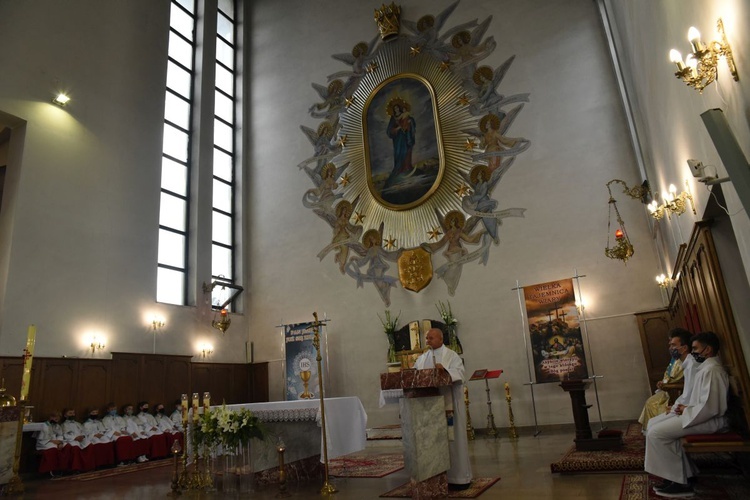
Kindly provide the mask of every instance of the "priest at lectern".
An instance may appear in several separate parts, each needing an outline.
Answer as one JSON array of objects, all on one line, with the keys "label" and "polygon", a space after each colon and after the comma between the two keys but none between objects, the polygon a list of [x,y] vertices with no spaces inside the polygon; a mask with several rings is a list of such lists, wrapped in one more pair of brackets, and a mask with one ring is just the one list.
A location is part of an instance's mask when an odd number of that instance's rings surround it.
[{"label": "priest at lectern", "polygon": [[429,349],[416,360],[415,367],[420,370],[433,368],[444,369],[450,374],[453,382],[452,386],[439,388],[446,401],[446,413],[448,425],[449,439],[450,467],[447,473],[449,488],[457,490],[469,488],[472,478],[468,447],[468,439],[466,431],[466,417],[463,400],[464,365],[458,354],[446,347],[443,343],[443,335],[440,329],[432,328],[427,332],[426,342]]}]

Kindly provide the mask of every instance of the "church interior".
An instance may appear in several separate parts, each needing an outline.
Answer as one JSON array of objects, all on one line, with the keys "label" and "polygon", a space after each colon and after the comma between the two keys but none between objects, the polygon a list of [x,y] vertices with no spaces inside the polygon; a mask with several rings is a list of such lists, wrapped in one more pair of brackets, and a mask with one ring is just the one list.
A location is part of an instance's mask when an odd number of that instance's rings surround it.
[{"label": "church interior", "polygon": [[[396,33],[383,40],[377,2],[281,0],[70,0],[0,1],[0,308],[0,367],[6,392],[30,406],[26,420],[43,423],[51,412],[147,402],[170,406],[183,395],[210,393],[212,404],[254,404],[299,399],[310,365],[327,398],[358,398],[369,433],[397,427],[404,415],[399,404],[383,404],[382,373],[412,367],[431,325],[444,327],[446,347],[460,348],[468,399],[460,401],[477,435],[468,444],[474,477],[500,477],[480,498],[626,498],[624,486],[633,474],[561,474],[549,469],[571,447],[580,423],[564,380],[584,378],[591,428],[629,431],[669,363],[668,330],[714,331],[745,421],[750,420],[750,216],[750,5],[742,0],[437,0],[403,0]],[[27,493],[99,498],[115,492],[154,498],[170,492],[171,467],[154,468],[101,481],[54,481],[34,474],[34,457],[22,457]],[[374,498],[410,480],[403,470],[381,478],[334,478],[339,498]],[[300,325],[322,339],[308,358],[290,357],[290,333]],[[401,440],[367,439],[366,455],[401,450]],[[545,371],[563,352],[575,353],[578,371]],[[321,484],[291,481],[291,496],[314,499]],[[716,51],[714,74],[695,76],[711,62],[693,55]],[[562,282],[567,302],[544,299]],[[404,330],[406,346],[391,347],[393,330]],[[279,491],[273,485],[253,495],[271,499]],[[13,446],[4,442],[2,459],[13,463]],[[500,371],[498,378],[468,381],[471,376]]]}]

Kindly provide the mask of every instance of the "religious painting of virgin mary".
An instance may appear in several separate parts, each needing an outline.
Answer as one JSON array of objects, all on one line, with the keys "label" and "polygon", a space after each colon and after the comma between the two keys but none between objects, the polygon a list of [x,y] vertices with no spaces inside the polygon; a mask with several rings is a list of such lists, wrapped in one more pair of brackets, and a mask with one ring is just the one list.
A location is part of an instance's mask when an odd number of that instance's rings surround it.
[{"label": "religious painting of virgin mary", "polygon": [[379,203],[393,210],[405,210],[419,205],[438,188],[443,169],[442,141],[438,125],[435,95],[429,83],[417,75],[400,74],[381,83],[370,95],[363,114],[365,151],[368,186],[372,195]]}]

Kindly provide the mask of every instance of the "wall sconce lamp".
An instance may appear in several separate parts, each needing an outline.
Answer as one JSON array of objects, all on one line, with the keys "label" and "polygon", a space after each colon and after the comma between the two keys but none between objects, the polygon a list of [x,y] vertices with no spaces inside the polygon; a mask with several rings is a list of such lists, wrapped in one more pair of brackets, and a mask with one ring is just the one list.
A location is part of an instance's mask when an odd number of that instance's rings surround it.
[{"label": "wall sconce lamp", "polygon": [[677,78],[682,80],[688,85],[702,93],[703,89],[715,81],[717,76],[717,66],[719,57],[724,56],[734,80],[739,82],[739,77],[732,54],[731,48],[726,37],[722,20],[720,17],[717,22],[717,30],[720,36],[720,41],[713,41],[706,45],[702,43],[700,32],[693,26],[688,31],[688,39],[692,48],[692,53],[688,54],[684,63],[680,52],[674,49],[670,50],[670,60],[676,64],[678,71],[674,74]]},{"label": "wall sconce lamp", "polygon": [[689,186],[686,180],[685,186],[687,190],[677,194],[677,190],[674,184],[670,184],[668,192],[662,192],[663,205],[658,205],[654,199],[648,206],[649,210],[654,219],[659,220],[663,218],[665,214],[671,220],[671,214],[682,215],[687,209],[687,203],[689,200],[693,215],[697,214],[692,195],[689,191]]},{"label": "wall sconce lamp", "polygon": [[204,360],[212,354],[213,354],[213,346],[208,343],[204,343],[199,346],[201,350],[201,355]]},{"label": "wall sconce lamp", "polygon": [[673,284],[673,280],[669,277],[664,274],[659,274],[661,275],[656,276],[656,280],[660,288],[665,289],[669,288]]},{"label": "wall sconce lamp", "polygon": [[70,97],[64,93],[61,92],[56,95],[52,100],[53,103],[61,107],[65,107],[70,100]]},{"label": "wall sconce lamp", "polygon": [[223,335],[229,327],[231,323],[231,319],[228,315],[228,311],[226,309],[222,309],[219,313],[219,320],[216,319],[216,313],[214,314],[214,318],[211,323],[212,327],[221,331]]},{"label": "wall sconce lamp", "polygon": [[104,339],[98,339],[97,336],[93,336],[92,339],[90,346],[92,354],[93,354],[98,350],[102,350],[106,347]]},{"label": "wall sconce lamp", "polygon": [[162,329],[166,326],[166,324],[163,318],[160,318],[154,317],[151,322],[151,327],[153,331],[158,331]]}]

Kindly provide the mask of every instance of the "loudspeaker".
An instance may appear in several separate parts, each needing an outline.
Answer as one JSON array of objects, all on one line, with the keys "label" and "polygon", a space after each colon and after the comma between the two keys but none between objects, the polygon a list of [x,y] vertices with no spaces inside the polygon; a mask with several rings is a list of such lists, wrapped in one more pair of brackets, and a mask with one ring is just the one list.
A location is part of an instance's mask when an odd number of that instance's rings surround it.
[{"label": "loudspeaker", "polygon": [[728,173],[729,178],[738,194],[746,213],[750,214],[750,166],[721,109],[709,109],[700,115]]}]

